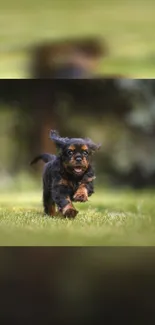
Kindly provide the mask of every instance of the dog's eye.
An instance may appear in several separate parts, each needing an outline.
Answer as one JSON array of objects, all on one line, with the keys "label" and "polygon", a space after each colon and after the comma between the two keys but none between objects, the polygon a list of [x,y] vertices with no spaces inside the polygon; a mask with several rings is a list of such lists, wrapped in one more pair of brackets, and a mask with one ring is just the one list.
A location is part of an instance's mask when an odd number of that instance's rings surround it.
[{"label": "dog's eye", "polygon": [[85,156],[88,156],[88,151],[83,151],[83,155]]},{"label": "dog's eye", "polygon": [[72,150],[68,150],[68,152],[67,152],[69,156],[72,156],[73,155],[73,151]]}]

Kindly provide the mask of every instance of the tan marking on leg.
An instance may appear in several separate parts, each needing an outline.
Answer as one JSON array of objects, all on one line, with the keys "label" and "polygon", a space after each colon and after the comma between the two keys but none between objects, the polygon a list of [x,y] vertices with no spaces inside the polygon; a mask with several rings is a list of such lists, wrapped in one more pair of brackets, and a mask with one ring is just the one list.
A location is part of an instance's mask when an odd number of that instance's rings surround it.
[{"label": "tan marking on leg", "polygon": [[62,214],[67,217],[72,218],[74,218],[77,214],[78,212],[74,207],[71,202],[70,200],[70,204],[69,202],[62,210]]},{"label": "tan marking on leg", "polygon": [[63,214],[65,214],[65,212],[69,209],[74,209],[73,205],[70,203],[66,205],[62,210]]},{"label": "tan marking on leg", "polygon": [[85,188],[85,184],[80,184],[79,188],[78,189],[74,195],[74,199],[75,201],[84,202],[88,200],[88,192],[86,186]]},{"label": "tan marking on leg", "polygon": [[53,203],[53,204],[49,206],[48,211],[49,215],[54,216],[56,216],[56,212],[55,203]]}]

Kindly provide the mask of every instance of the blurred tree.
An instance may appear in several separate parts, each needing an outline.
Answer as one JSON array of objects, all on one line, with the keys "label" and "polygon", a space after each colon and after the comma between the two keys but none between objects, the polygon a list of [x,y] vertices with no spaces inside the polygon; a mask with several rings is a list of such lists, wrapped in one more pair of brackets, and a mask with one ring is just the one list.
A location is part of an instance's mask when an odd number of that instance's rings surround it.
[{"label": "blurred tree", "polygon": [[58,82],[42,80],[32,80],[27,83],[24,80],[24,86],[19,82],[7,91],[6,87],[1,87],[1,100],[12,109],[13,105],[17,107],[18,102],[18,118],[14,127],[14,133],[16,140],[16,155],[12,155],[12,170],[17,171],[23,168],[27,169],[28,163],[32,156],[43,151],[55,152],[55,147],[48,137],[50,128],[56,128],[63,136],[82,137],[91,137],[95,141],[102,142],[102,151],[95,157],[98,173],[102,176],[106,175],[108,180],[118,185],[124,184],[136,187],[155,186],[155,152],[154,148],[155,138],[155,84],[154,80],[100,79],[102,80],[67,80]]},{"label": "blurred tree", "polygon": [[30,74],[32,78],[41,79],[65,79],[90,78],[92,77],[99,62],[101,58],[107,54],[108,50],[105,41],[101,41],[98,37],[81,37],[83,38],[64,39],[53,42],[44,43],[39,45],[32,49],[32,64],[30,68]]}]

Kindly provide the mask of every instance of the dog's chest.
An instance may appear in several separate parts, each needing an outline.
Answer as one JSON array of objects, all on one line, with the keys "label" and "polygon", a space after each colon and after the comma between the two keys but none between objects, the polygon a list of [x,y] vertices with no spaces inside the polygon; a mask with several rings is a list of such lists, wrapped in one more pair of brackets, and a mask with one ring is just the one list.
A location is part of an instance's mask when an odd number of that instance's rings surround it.
[{"label": "dog's chest", "polygon": [[62,175],[62,177],[61,184],[67,186],[71,193],[74,194],[77,190],[80,184],[81,184],[81,180],[78,180],[70,177],[66,177],[66,175]]},{"label": "dog's chest", "polygon": [[74,194],[76,192],[80,184],[80,182],[76,181],[77,182],[73,181],[71,182],[71,186]]}]

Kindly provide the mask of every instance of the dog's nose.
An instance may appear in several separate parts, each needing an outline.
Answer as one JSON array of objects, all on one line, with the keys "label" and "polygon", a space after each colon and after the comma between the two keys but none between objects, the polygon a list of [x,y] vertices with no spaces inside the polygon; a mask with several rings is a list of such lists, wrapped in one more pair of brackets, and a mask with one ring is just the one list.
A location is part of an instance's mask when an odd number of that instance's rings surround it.
[{"label": "dog's nose", "polygon": [[79,162],[83,161],[82,160],[82,158],[80,157],[76,157],[76,161]]}]

